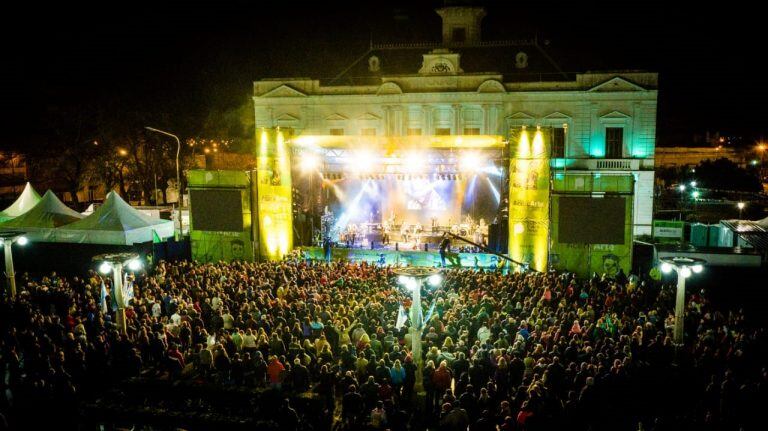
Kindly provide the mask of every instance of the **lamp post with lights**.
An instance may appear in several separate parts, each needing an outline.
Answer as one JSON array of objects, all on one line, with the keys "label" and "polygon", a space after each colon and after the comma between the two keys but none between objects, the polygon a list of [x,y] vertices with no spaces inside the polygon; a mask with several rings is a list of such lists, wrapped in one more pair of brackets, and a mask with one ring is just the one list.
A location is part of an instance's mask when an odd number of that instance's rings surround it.
[{"label": "lamp post with lights", "polygon": [[393,273],[398,274],[398,283],[405,287],[412,294],[412,302],[410,310],[410,319],[411,323],[410,328],[413,361],[416,366],[416,380],[414,389],[417,394],[424,391],[423,384],[423,369],[421,337],[425,322],[422,321],[421,310],[421,290],[425,283],[432,287],[438,287],[442,281],[439,268],[419,267],[396,268]]},{"label": "lamp post with lights", "polygon": [[127,324],[126,326],[125,306],[122,283],[123,277],[123,269],[126,265],[130,271],[136,271],[141,269],[142,265],[138,253],[128,252],[124,253],[119,253],[101,254],[94,257],[93,261],[100,262],[99,267],[99,272],[107,276],[111,271],[113,278],[113,289],[117,305],[116,322],[119,331],[125,335]]},{"label": "lamp post with lights", "polygon": [[183,201],[182,196],[182,190],[180,178],[179,156],[180,154],[180,140],[175,134],[151,127],[145,126],[146,130],[164,135],[174,138],[177,144],[176,161],[175,159],[176,167],[176,176],[178,195],[177,202],[178,200],[178,214],[179,232],[175,240],[179,240],[183,236],[182,213],[182,205]]},{"label": "lamp post with lights", "polygon": [[702,272],[706,261],[698,258],[680,257],[669,257],[665,258],[661,258],[661,271],[666,274],[675,271],[678,279],[677,286],[675,310],[673,340],[677,347],[681,347],[684,343],[683,334],[685,299],[685,280],[693,274]]},{"label": "lamp post with lights", "polygon": [[745,202],[739,202],[737,203],[737,207],[739,210],[739,219],[743,219],[742,218],[743,209],[745,208]]},{"label": "lamp post with lights", "polygon": [[17,243],[21,246],[25,245],[29,242],[27,237],[25,235],[26,232],[16,231],[5,231],[0,233],[0,243],[2,243],[4,247],[5,267],[6,278],[10,296],[12,300],[16,298],[16,284],[13,260],[12,251],[12,247],[13,243]]}]

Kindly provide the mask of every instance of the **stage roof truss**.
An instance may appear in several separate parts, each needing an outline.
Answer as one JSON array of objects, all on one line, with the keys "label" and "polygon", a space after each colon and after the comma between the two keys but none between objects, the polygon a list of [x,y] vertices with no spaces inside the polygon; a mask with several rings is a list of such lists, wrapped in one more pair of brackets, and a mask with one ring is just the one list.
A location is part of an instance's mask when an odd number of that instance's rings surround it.
[{"label": "stage roof truss", "polygon": [[456,135],[446,136],[438,135],[382,137],[358,135],[301,135],[292,138],[290,142],[296,147],[302,148],[351,149],[378,149],[391,150],[407,148],[418,149],[467,149],[504,148],[507,144],[502,135]]}]

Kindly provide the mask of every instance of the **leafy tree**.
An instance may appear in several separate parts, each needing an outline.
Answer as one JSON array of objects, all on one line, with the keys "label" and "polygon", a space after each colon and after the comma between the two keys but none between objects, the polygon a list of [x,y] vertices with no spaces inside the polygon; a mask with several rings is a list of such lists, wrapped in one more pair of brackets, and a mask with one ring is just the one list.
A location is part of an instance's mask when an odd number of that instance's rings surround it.
[{"label": "leafy tree", "polygon": [[686,180],[689,181],[693,180],[697,181],[699,187],[718,190],[738,191],[749,192],[758,192],[762,191],[762,186],[758,178],[754,173],[740,167],[729,159],[722,158],[715,160],[706,160],[701,163],[695,168],[695,172],[688,172]]}]

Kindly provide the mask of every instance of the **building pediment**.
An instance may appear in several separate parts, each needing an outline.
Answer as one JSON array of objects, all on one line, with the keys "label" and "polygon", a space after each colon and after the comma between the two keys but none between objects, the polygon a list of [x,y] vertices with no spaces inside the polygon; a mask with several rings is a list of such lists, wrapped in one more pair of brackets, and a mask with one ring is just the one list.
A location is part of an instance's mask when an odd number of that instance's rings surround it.
[{"label": "building pediment", "polygon": [[502,83],[496,80],[487,80],[480,84],[477,90],[478,93],[505,93],[506,89]]},{"label": "building pediment", "polygon": [[306,97],[306,94],[291,87],[284,84],[262,95],[261,97],[271,97],[275,98],[280,97]]},{"label": "building pediment", "polygon": [[327,121],[344,121],[348,120],[348,117],[342,115],[337,113],[332,113],[334,114],[329,115],[324,119]]},{"label": "building pediment", "polygon": [[379,95],[403,94],[402,88],[397,84],[393,82],[386,82],[380,86],[376,94]]},{"label": "building pediment", "polygon": [[594,92],[616,92],[639,91],[646,91],[646,89],[623,78],[617,76],[606,81],[593,87],[587,91]]},{"label": "building pediment", "polygon": [[299,120],[298,118],[288,113],[283,113],[276,118],[276,120],[284,122],[298,122]]},{"label": "building pediment", "polygon": [[623,120],[628,119],[631,117],[630,116],[619,111],[613,111],[599,117],[603,120]]},{"label": "building pediment", "polygon": [[361,115],[357,117],[357,120],[370,121],[376,121],[381,119],[381,117],[376,115],[369,112],[366,113]]},{"label": "building pediment", "polygon": [[571,117],[558,111],[556,111],[544,117],[545,120],[567,120],[571,118]]},{"label": "building pediment", "polygon": [[526,120],[530,121],[535,120],[535,117],[527,113],[520,111],[515,113],[514,113],[506,117],[506,119],[511,120]]}]

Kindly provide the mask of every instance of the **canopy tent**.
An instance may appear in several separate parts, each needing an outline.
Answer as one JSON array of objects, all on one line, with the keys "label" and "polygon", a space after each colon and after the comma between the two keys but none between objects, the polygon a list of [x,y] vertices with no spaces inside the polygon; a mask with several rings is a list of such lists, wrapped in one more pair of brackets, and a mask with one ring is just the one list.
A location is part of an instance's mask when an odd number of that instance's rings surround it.
[{"label": "canopy tent", "polygon": [[54,242],[102,244],[127,245],[153,241],[157,238],[163,239],[174,235],[174,226],[172,221],[149,217],[132,207],[113,191],[108,194],[103,204],[90,215],[78,221],[54,230],[53,235]]},{"label": "canopy tent", "polygon": [[16,201],[0,213],[0,222],[5,221],[20,216],[35,206],[41,199],[40,195],[36,192],[29,182],[27,182],[24,189]]},{"label": "canopy tent", "polygon": [[33,208],[15,218],[0,223],[0,230],[20,230],[25,231],[30,239],[40,241],[45,241],[49,239],[52,233],[53,228],[63,226],[77,221],[85,217],[63,204],[52,191],[48,190],[45,194]]}]

